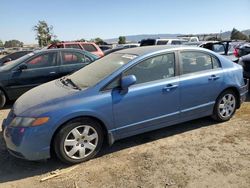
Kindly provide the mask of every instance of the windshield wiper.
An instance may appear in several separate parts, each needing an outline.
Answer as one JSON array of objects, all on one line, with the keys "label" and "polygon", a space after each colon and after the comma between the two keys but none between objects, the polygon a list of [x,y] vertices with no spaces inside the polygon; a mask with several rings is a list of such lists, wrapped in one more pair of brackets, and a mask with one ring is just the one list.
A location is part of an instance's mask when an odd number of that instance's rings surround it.
[{"label": "windshield wiper", "polygon": [[74,83],[71,79],[64,77],[59,80],[65,85],[68,86],[69,85],[73,86],[74,89],[81,90],[81,88]]}]

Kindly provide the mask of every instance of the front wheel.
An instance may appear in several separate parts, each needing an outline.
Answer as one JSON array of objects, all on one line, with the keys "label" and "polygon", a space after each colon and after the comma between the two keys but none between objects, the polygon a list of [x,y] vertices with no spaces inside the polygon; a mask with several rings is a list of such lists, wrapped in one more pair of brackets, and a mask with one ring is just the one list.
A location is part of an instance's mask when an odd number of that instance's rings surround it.
[{"label": "front wheel", "polygon": [[215,105],[214,110],[212,117],[214,120],[222,122],[230,120],[234,114],[236,110],[237,102],[237,98],[236,93],[230,90],[226,90],[221,94],[220,95],[217,100]]},{"label": "front wheel", "polygon": [[54,141],[54,149],[57,156],[61,161],[70,164],[74,164],[86,161],[94,157],[100,150],[102,146],[103,141],[103,137],[104,137],[101,125],[97,122],[91,119],[87,118],[82,118],[82,119],[69,123],[64,126],[60,130],[57,134]]}]

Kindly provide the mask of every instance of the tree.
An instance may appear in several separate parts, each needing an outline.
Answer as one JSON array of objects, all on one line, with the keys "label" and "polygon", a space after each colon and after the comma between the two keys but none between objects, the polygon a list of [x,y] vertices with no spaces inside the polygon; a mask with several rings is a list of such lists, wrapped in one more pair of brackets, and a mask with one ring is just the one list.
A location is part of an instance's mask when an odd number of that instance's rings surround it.
[{"label": "tree", "polygon": [[10,41],[5,41],[4,47],[8,48],[15,47],[23,47],[23,42],[22,42],[18,40],[8,40]]},{"label": "tree", "polygon": [[231,40],[247,40],[248,38],[249,37],[236,29],[234,27],[231,33]]},{"label": "tree", "polygon": [[0,39],[0,47],[3,47],[4,45],[2,41]]},{"label": "tree", "polygon": [[126,42],[126,37],[124,36],[119,36],[119,39],[118,44],[125,44]]},{"label": "tree", "polygon": [[53,26],[49,26],[45,21],[39,21],[38,24],[33,27],[33,29],[36,33],[36,38],[38,41],[40,47],[46,46],[50,44],[53,36],[55,39],[56,37],[57,36],[53,35]]}]

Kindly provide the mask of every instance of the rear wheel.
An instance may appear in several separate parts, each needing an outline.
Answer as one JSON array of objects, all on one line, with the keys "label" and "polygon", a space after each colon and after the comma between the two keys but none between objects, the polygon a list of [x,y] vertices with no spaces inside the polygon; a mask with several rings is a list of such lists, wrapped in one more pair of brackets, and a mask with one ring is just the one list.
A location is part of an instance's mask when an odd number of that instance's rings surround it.
[{"label": "rear wheel", "polygon": [[91,119],[87,118],[83,118],[76,121],[69,123],[62,127],[55,137],[54,144],[54,149],[57,156],[61,161],[70,164],[74,164],[86,161],[94,157],[100,150],[102,146],[103,140],[103,133],[101,125],[97,122]]},{"label": "rear wheel", "polygon": [[3,91],[1,89],[0,92],[0,109],[3,108],[6,102],[6,97]]},{"label": "rear wheel", "polygon": [[227,90],[223,92],[218,98],[215,105],[213,114],[212,118],[216,120],[217,121],[223,122],[224,121],[228,121],[234,114],[236,110],[237,104],[237,98],[236,93],[230,90]]}]

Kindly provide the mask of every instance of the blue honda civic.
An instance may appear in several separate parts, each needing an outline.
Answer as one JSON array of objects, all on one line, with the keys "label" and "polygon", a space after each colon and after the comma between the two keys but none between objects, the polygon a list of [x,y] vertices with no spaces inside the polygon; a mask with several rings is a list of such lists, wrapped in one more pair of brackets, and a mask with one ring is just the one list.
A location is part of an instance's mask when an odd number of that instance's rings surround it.
[{"label": "blue honda civic", "polygon": [[211,51],[201,48],[174,46],[150,46],[123,50],[108,55],[102,58],[72,74],[39,86],[22,95],[15,103],[3,125],[4,137],[8,150],[12,155],[29,160],[38,160],[50,158],[52,151],[56,154],[58,158],[64,162],[72,164],[82,162],[93,158],[100,150],[105,139],[110,144],[120,139],[153,130],[203,117],[210,116],[214,119],[221,122],[229,120],[245,99],[247,91],[248,81],[244,80],[242,67]]}]

